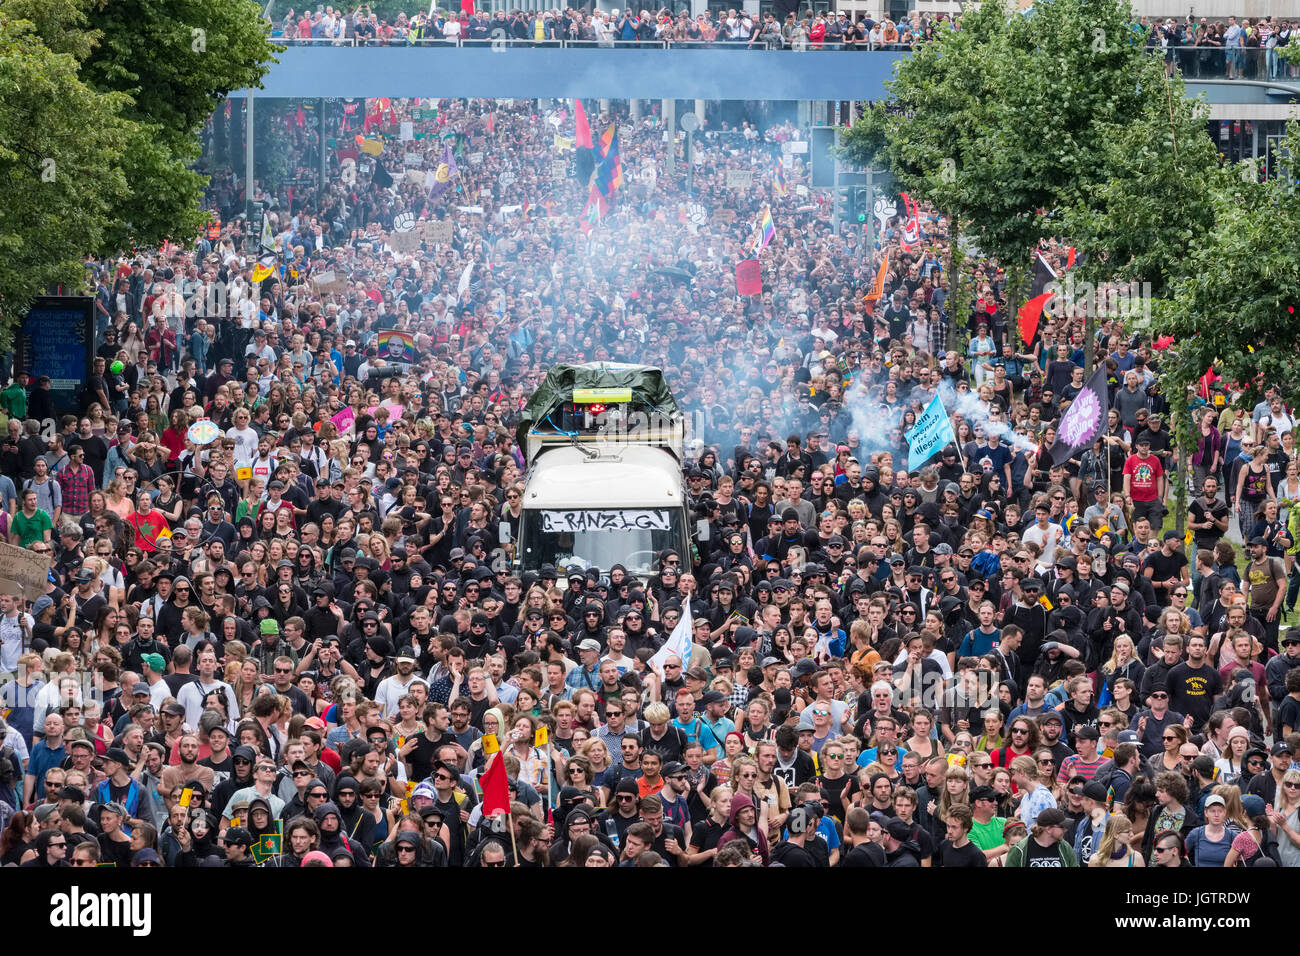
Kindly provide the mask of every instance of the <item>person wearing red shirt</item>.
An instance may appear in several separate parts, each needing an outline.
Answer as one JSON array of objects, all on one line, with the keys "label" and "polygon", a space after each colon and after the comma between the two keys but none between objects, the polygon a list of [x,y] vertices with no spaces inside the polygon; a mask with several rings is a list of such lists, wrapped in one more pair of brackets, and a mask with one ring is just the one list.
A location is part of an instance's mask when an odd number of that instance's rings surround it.
[{"label": "person wearing red shirt", "polygon": [[141,491],[137,497],[137,506],[135,512],[126,519],[126,523],[136,530],[134,545],[149,554],[158,551],[157,542],[160,534],[170,531],[168,523],[162,512],[152,509],[152,495],[147,491]]},{"label": "person wearing red shirt", "polygon": [[1154,529],[1160,527],[1163,517],[1163,501],[1165,490],[1165,473],[1158,457],[1151,454],[1149,437],[1144,434],[1136,438],[1135,453],[1128,457],[1123,468],[1123,495],[1133,502],[1132,513],[1134,522],[1141,516],[1146,516]]}]

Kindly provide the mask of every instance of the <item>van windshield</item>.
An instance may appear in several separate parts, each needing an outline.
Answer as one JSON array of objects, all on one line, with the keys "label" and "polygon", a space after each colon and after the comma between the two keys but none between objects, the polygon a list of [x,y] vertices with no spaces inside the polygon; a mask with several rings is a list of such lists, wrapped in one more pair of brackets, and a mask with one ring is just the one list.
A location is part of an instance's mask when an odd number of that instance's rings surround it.
[{"label": "van windshield", "polygon": [[561,568],[577,565],[585,569],[594,567],[606,573],[613,564],[622,564],[631,574],[644,575],[654,572],[658,553],[669,548],[682,552],[685,545],[684,522],[679,508],[640,508],[636,509],[546,509],[525,511],[521,533],[521,566],[524,571],[536,571],[545,563]]}]

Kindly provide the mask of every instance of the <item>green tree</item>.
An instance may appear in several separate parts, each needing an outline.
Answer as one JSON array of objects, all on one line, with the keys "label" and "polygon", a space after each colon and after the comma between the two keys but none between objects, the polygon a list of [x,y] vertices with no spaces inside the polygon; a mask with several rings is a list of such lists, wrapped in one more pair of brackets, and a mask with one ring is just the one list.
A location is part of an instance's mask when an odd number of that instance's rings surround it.
[{"label": "green tree", "polygon": [[258,3],[244,0],[5,0],[0,28],[0,316],[0,337],[7,341],[9,328],[28,308],[32,299],[54,285],[82,287],[84,258],[195,235],[207,220],[199,205],[206,179],[192,168],[199,154],[198,134],[220,98],[235,89],[259,86],[274,52]]},{"label": "green tree", "polygon": [[[1176,344],[1162,365],[1162,378],[1167,393],[1195,384],[1211,365],[1229,382],[1240,384],[1246,404],[1254,403],[1269,384],[1300,382],[1300,346],[1294,333],[1300,318],[1300,197],[1288,175],[1258,183],[1250,166],[1238,166],[1238,175],[1221,178],[1209,193],[1214,212],[1214,227],[1188,243],[1185,266],[1171,284],[1168,297],[1155,303],[1154,322],[1162,332],[1173,336]],[[1286,155],[1300,155],[1300,130],[1292,123],[1283,144]]]},{"label": "green tree", "polygon": [[224,95],[239,89],[259,87],[278,48],[269,41],[269,26],[261,17],[262,5],[252,0],[89,0],[88,26],[101,37],[84,61],[85,76],[99,91],[127,93],[132,99],[123,114],[135,124],[125,169],[130,191],[119,205],[116,221],[106,233],[107,251],[135,244],[154,245],[168,238],[186,238],[198,233],[207,219],[198,206],[206,179],[192,168],[199,155],[198,135]]},{"label": "green tree", "polygon": [[960,30],[941,30],[935,40],[899,66],[896,77],[887,84],[897,105],[870,112],[848,138],[847,151],[856,158],[884,156],[897,178],[965,224],[982,251],[997,257],[1007,270],[1012,314],[1028,292],[1027,269],[1031,254],[1041,239],[1061,233],[1063,213],[1078,206],[1094,209],[1097,191],[1110,175],[1107,136],[1133,118],[1153,115],[1156,104],[1166,110],[1166,86],[1151,82],[1147,54],[1131,30],[1131,11],[1126,0],[1055,0],[1024,15],[991,3],[963,16]]},{"label": "green tree", "polygon": [[[79,74],[78,54],[88,49],[81,34],[66,34],[54,48],[44,43],[39,23],[17,17],[10,9],[0,24],[0,297],[0,341],[7,346],[11,328],[36,297],[57,284],[79,291],[85,279],[83,259],[88,252],[103,247],[114,211],[129,191],[122,164],[133,127],[120,116],[127,97],[94,90]],[[77,15],[72,3],[53,0],[43,5],[38,19]]]}]

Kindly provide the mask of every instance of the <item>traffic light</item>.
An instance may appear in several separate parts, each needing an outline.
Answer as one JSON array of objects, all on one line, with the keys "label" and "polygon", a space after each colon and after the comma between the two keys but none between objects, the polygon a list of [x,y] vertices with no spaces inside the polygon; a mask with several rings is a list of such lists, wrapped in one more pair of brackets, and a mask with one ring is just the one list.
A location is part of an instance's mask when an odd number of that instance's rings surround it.
[{"label": "traffic light", "polygon": [[854,206],[858,223],[862,224],[866,222],[871,210],[868,209],[869,195],[869,190],[865,187],[854,187],[853,191],[854,195]]}]

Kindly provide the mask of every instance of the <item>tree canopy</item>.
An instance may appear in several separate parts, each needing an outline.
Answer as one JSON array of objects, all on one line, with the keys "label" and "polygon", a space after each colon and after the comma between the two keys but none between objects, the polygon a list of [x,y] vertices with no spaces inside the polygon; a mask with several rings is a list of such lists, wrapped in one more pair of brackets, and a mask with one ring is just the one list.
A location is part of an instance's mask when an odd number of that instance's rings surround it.
[{"label": "tree canopy", "polygon": [[23,314],[33,298],[58,282],[80,288],[84,258],[196,235],[206,221],[199,205],[206,179],[193,168],[199,154],[199,132],[222,97],[234,90],[259,86],[276,51],[257,2],[243,0],[5,0],[5,19],[0,24],[0,250],[7,252],[0,264],[2,335]]}]

